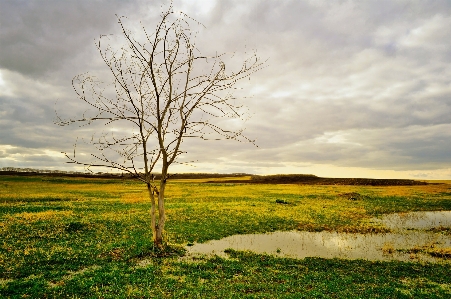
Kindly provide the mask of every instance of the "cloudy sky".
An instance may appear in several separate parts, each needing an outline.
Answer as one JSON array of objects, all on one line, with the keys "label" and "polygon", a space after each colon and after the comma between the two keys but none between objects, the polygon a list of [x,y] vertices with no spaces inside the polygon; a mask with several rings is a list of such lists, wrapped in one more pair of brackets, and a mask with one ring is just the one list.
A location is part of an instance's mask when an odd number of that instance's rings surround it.
[{"label": "cloudy sky", "polygon": [[[197,161],[191,166],[176,166],[172,171],[229,173],[240,172],[261,174],[282,173],[307,173],[331,177],[349,177],[451,179],[451,1],[407,1],[397,0],[357,1],[196,0],[176,0],[173,7],[201,22],[207,28],[200,28],[196,41],[203,54],[222,52],[238,54],[255,50],[262,59],[267,60],[266,67],[241,84],[239,95],[253,116],[244,124],[246,136],[256,140],[257,146],[229,141],[192,141],[185,144],[186,159]],[[0,0],[0,167],[26,167],[46,169],[76,169],[59,152],[70,152],[77,137],[90,137],[89,128],[55,126],[55,111],[68,116],[81,115],[87,108],[76,97],[70,82],[75,75],[89,71],[106,76],[105,68],[94,44],[100,34],[121,34],[115,14],[124,15],[130,20],[138,20],[151,30],[157,24],[163,1],[137,0],[83,0],[71,1],[49,0]]]}]

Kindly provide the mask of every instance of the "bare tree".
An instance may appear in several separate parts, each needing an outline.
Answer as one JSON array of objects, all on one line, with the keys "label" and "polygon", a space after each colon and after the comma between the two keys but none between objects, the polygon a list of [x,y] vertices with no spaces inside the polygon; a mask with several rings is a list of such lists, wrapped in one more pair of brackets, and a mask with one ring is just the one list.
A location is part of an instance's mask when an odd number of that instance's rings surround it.
[{"label": "bare tree", "polygon": [[[182,13],[174,13],[172,6],[161,15],[161,20],[152,35],[142,25],[141,39],[134,37],[124,24],[124,17],[117,17],[125,43],[117,50],[110,44],[111,40],[109,36],[100,36],[96,46],[112,77],[112,83],[106,84],[87,73],[74,77],[72,84],[79,99],[88,104],[95,113],[89,117],[86,112],[81,119],[62,120],[57,114],[57,123],[62,126],[77,123],[85,126],[100,122],[110,127],[120,129],[93,135],[89,143],[97,148],[98,152],[90,155],[92,161],[87,161],[75,155],[75,146],[73,155],[64,152],[69,162],[90,167],[96,166],[112,168],[129,174],[146,184],[151,203],[151,222],[154,243],[158,246],[162,246],[166,218],[165,211],[165,191],[171,165],[177,163],[182,151],[182,143],[185,138],[218,139],[229,139],[254,143],[242,134],[243,130],[232,130],[221,126],[217,120],[228,118],[242,119],[245,115],[245,111],[234,103],[235,99],[232,92],[236,89],[236,83],[262,68],[264,64],[254,52],[234,72],[226,73],[225,54],[206,56],[201,55],[194,42],[197,33],[191,28],[201,24]],[[157,168],[161,171],[161,179],[156,181],[155,176]],[[125,124],[129,124],[128,129],[123,129]]]}]

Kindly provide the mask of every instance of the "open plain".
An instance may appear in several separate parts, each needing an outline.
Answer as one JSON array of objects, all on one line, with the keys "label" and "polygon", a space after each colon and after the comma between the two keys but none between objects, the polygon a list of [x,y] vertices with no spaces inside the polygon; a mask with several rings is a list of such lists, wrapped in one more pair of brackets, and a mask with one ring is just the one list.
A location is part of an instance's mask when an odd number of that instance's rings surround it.
[{"label": "open plain", "polygon": [[[451,211],[451,184],[447,181],[408,185],[360,185],[289,183],[250,183],[251,177],[175,179],[168,184],[166,205],[168,218],[166,241],[168,245],[164,252],[152,246],[150,224],[150,206],[144,185],[129,179],[2,175],[0,179],[0,297],[5,298],[451,298],[451,285],[450,248],[421,247],[411,251],[412,256],[419,253],[442,258],[443,262],[433,263],[417,261],[381,261],[310,257],[296,259],[229,249],[226,256],[188,256],[186,250],[190,246],[239,234],[251,234],[281,231],[334,232],[342,233],[381,234],[391,232],[389,227],[370,220],[386,214],[416,211]],[[438,235],[451,237],[451,228],[442,227],[432,232]],[[396,249],[380,248],[388,253]]]}]

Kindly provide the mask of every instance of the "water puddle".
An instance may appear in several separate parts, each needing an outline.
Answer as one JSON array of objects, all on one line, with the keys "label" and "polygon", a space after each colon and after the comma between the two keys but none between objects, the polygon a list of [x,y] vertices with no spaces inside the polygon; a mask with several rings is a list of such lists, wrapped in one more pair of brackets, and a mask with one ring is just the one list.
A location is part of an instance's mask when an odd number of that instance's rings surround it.
[{"label": "water puddle", "polygon": [[427,254],[430,252],[451,254],[451,236],[422,230],[406,230],[410,229],[429,229],[435,227],[451,227],[451,211],[449,212],[431,212],[395,214],[385,216],[374,220],[394,229],[394,233],[376,234],[363,234],[328,232],[308,232],[298,231],[278,232],[263,234],[234,235],[218,240],[195,244],[187,249],[189,255],[210,255],[214,254],[225,257],[228,255],[223,250],[230,248],[236,250],[248,250],[256,253],[273,255],[283,257],[299,258],[312,257],[378,260],[390,260],[436,262],[441,262],[445,259]]},{"label": "water puddle", "polygon": [[371,219],[375,222],[378,222],[393,230],[418,229],[428,229],[440,227],[447,227],[451,228],[451,211],[428,211],[424,212],[419,212],[399,213],[383,215],[381,218],[375,218]]}]

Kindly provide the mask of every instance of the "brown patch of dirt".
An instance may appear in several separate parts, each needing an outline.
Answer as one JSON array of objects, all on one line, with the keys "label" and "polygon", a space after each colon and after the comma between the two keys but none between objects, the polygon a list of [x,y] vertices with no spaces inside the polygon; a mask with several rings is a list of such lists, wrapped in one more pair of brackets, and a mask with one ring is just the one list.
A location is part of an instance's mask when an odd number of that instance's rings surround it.
[{"label": "brown patch of dirt", "polygon": [[338,196],[351,200],[360,200],[364,198],[364,196],[356,192],[351,192],[349,193],[344,193],[338,194]]}]

